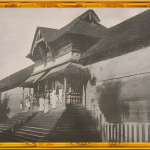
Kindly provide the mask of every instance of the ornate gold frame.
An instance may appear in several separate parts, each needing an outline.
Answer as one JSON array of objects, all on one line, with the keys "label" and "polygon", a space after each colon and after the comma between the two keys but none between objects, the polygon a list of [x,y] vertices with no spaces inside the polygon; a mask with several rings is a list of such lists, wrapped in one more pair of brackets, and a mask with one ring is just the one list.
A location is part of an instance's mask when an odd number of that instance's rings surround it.
[{"label": "ornate gold frame", "polygon": [[[103,149],[117,149],[115,148],[124,149],[150,149],[150,143],[142,142],[144,143],[118,143],[120,142],[114,143],[111,142],[107,143],[101,143],[87,142],[83,143],[81,142],[77,143],[71,142],[73,143],[65,142],[61,142],[63,143],[58,142],[53,143],[47,142],[48,143],[40,142],[42,143],[38,142],[31,143],[33,142],[26,143],[22,143],[18,142],[14,143],[7,143],[3,142],[5,143],[0,143],[0,149],[42,149],[48,149],[52,148],[59,149]],[[75,1],[77,2],[70,1],[66,2],[50,1],[35,1],[37,0],[30,2],[32,1],[21,1],[23,2],[15,1],[16,2],[10,1],[2,1],[0,0],[0,7],[4,8],[7,7],[21,7],[25,8],[45,7],[81,7],[79,8],[84,7],[150,7],[150,1],[131,1],[133,2],[125,1],[127,2],[119,1],[99,1],[95,2],[89,1]]]},{"label": "ornate gold frame", "polygon": [[7,2],[3,1],[2,3],[0,0],[0,7],[150,7],[150,1],[148,2],[137,2],[131,1],[133,2],[126,2],[128,1],[124,2],[119,1],[107,2],[109,1],[105,2],[104,1],[98,2],[87,2],[89,1],[85,2],[86,1],[80,2],[74,2],[70,1],[68,2],[48,1],[42,2],[42,1],[22,2],[24,1],[20,2],[16,1],[17,2]]}]

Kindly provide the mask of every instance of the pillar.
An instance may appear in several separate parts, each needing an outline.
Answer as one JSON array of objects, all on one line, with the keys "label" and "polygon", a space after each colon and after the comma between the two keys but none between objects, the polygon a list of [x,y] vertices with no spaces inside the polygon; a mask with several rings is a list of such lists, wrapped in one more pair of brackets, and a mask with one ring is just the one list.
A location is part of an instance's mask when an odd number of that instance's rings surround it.
[{"label": "pillar", "polygon": [[44,91],[46,92],[47,89],[47,85],[48,81],[47,79],[45,83],[45,87]]},{"label": "pillar", "polygon": [[38,81],[37,92],[37,98],[39,95],[39,90],[40,86],[39,88],[39,83]]},{"label": "pillar", "polygon": [[23,88],[22,98],[24,101],[24,86]]},{"label": "pillar", "polygon": [[66,102],[67,98],[66,96],[67,84],[66,78],[64,76],[64,102],[66,106]]},{"label": "pillar", "polygon": [[2,93],[0,89],[0,102],[2,99]]},{"label": "pillar", "polygon": [[31,88],[29,88],[29,94],[31,94]]},{"label": "pillar", "polygon": [[82,104],[84,108],[85,106],[85,88],[83,83],[83,90],[82,94],[83,92],[82,97]]}]

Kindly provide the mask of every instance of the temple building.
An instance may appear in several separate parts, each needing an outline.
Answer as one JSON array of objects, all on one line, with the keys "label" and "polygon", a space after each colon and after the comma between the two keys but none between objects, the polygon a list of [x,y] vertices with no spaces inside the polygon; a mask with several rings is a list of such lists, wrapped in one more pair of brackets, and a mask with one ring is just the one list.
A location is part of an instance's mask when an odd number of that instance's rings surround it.
[{"label": "temple building", "polygon": [[49,97],[51,91],[55,91],[58,95],[60,87],[62,88],[62,99],[64,105],[71,102],[82,102],[83,96],[85,92],[84,89],[84,82],[89,79],[86,73],[86,70],[79,59],[80,59],[82,54],[95,44],[102,39],[103,32],[106,32],[107,28],[98,23],[100,21],[98,17],[93,10],[89,10],[80,16],[64,27],[58,30],[40,27],[37,27],[35,34],[30,52],[26,57],[32,60],[35,64],[34,70],[30,78],[20,85],[20,87],[34,88],[34,92],[39,95],[49,93]]},{"label": "temple building", "polygon": [[[19,72],[8,77],[0,81],[1,99],[3,101],[5,94],[9,95],[10,91],[17,91],[17,88],[21,90],[16,107],[19,107],[20,100],[25,101],[25,96],[31,93],[36,94],[38,99],[42,95],[49,99],[49,106],[53,94],[57,96],[62,105],[65,106],[70,103],[80,103],[90,112],[96,109],[100,105],[100,99],[113,99],[113,97],[129,105],[129,115],[123,120],[126,122],[150,122],[150,61],[149,57],[150,35],[150,23],[149,19],[150,15],[150,9],[121,23],[110,28],[107,28],[100,24],[100,19],[93,10],[88,10],[68,24],[60,29],[54,29],[42,27],[37,27],[29,54],[26,57],[34,62],[34,65],[26,69],[29,71],[22,70],[20,76]],[[9,107],[12,107],[12,101],[10,95]],[[115,97],[113,96],[114,89],[118,90]],[[8,80],[9,79],[14,81],[9,85],[7,84]]]}]

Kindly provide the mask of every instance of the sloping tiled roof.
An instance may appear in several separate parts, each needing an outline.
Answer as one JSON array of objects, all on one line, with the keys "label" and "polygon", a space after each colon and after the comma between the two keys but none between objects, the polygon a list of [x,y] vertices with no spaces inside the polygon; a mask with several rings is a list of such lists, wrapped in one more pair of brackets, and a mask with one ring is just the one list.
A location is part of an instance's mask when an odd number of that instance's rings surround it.
[{"label": "sloping tiled roof", "polygon": [[103,37],[101,36],[105,35],[102,33],[106,32],[106,27],[102,26],[101,24],[87,23],[83,21],[80,20],[75,24],[76,25],[72,27],[69,32],[70,33],[80,34],[90,36],[101,38]]},{"label": "sloping tiled roof", "polygon": [[[31,51],[32,51],[36,38],[37,35],[39,30],[40,30],[43,37],[46,43],[47,42],[48,42],[50,37],[56,34],[54,33],[57,32],[57,29],[53,29],[44,27],[37,27],[36,31],[35,32],[34,38],[32,44],[30,52]],[[29,55],[29,54],[28,53],[28,55]],[[27,57],[27,56],[26,55],[26,57]]]},{"label": "sloping tiled roof", "polygon": [[92,55],[93,54],[97,53],[106,52],[106,50],[107,50],[127,42],[130,41],[140,38],[146,35],[150,34],[150,10],[148,10],[144,12],[125,21],[115,26],[108,29],[107,28],[107,32],[104,38],[97,43],[93,46],[87,51],[82,55],[82,58],[84,58]]},{"label": "sloping tiled roof", "polygon": [[71,76],[73,77],[77,77],[77,76],[81,78],[83,77],[86,78],[86,73],[84,67],[82,65],[70,62],[65,64],[64,64],[55,68],[54,68],[47,73],[41,80],[45,80],[49,78],[54,78],[59,77],[63,75]]},{"label": "sloping tiled roof", "polygon": [[1,80],[0,81],[0,90],[1,92],[12,89],[18,86],[30,77],[33,71],[34,67],[34,65],[32,65],[15,73]]},{"label": "sloping tiled roof", "polygon": [[90,23],[86,23],[82,21],[81,22],[81,18],[85,16],[85,14],[89,13],[89,12],[94,14],[96,17],[98,21],[100,21],[99,19],[93,10],[89,10],[87,11],[81,15],[79,16],[71,22],[65,26],[60,29],[54,29],[42,27],[37,27],[34,38],[31,49],[32,50],[34,42],[35,42],[35,39],[38,32],[40,30],[45,41],[45,42],[49,43],[52,42],[66,33],[72,33],[85,35],[92,36],[100,37],[102,36],[101,32],[104,31],[106,31],[107,28],[97,23],[96,24]]},{"label": "sloping tiled roof", "polygon": [[41,33],[44,38],[45,42],[49,42],[49,41],[52,35],[53,36],[59,31],[56,29],[48,28],[42,27],[38,27],[38,28],[41,32]]}]

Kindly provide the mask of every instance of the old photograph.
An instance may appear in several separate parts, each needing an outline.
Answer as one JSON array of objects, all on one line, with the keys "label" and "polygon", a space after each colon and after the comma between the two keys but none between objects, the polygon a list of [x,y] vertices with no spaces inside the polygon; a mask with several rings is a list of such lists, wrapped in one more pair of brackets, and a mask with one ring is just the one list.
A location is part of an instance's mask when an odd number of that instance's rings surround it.
[{"label": "old photograph", "polygon": [[150,8],[0,8],[0,111],[0,142],[150,142],[150,19]]}]

